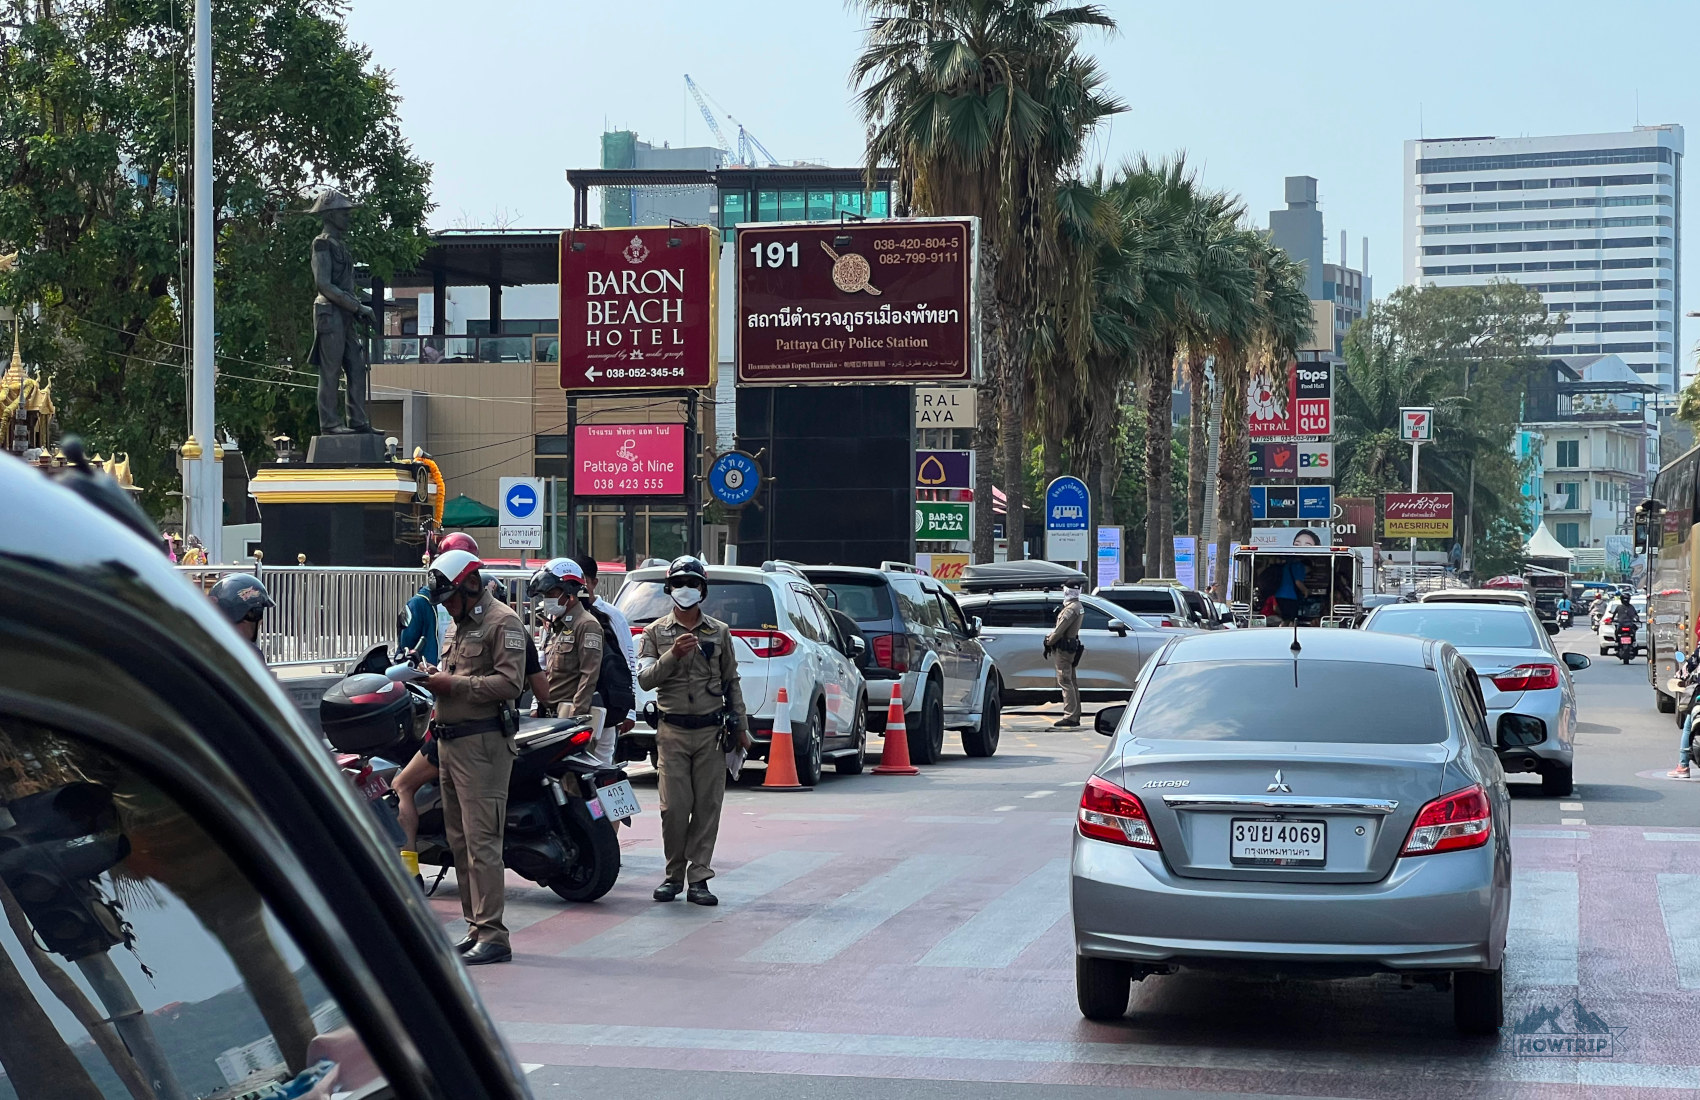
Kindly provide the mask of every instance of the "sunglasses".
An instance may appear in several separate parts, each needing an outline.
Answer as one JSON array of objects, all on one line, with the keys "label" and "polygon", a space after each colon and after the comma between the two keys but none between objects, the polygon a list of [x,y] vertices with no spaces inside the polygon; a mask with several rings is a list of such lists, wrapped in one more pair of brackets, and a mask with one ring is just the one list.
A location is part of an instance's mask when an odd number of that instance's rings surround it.
[{"label": "sunglasses", "polygon": [[664,581],[664,588],[668,591],[684,587],[688,587],[705,590],[706,586],[700,578],[675,578]]},{"label": "sunglasses", "polygon": [[258,608],[251,611],[245,615],[242,621],[253,623],[259,623],[263,620],[265,612],[265,608]]}]

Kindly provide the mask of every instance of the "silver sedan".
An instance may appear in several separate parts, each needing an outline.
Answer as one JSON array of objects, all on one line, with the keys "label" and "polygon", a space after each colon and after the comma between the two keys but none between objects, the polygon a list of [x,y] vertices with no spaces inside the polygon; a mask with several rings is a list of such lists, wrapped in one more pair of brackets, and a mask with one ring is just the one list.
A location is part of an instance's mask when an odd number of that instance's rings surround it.
[{"label": "silver sedan", "polygon": [[1426,603],[1396,604],[1375,609],[1362,628],[1371,632],[1404,634],[1451,642],[1471,665],[1479,680],[1500,760],[1506,772],[1531,772],[1540,774],[1543,793],[1564,797],[1572,793],[1575,730],[1578,718],[1571,672],[1587,668],[1591,662],[1584,654],[1559,653],[1527,604]]},{"label": "silver sedan", "polygon": [[[1044,638],[1054,627],[1062,600],[1058,591],[1011,591],[985,595],[963,596],[959,603],[965,615],[980,620],[979,642],[994,661],[1004,687],[1003,698],[1006,703],[1036,702],[1059,697],[1053,661],[1044,655]],[[1141,668],[1171,637],[1192,632],[1154,627],[1142,617],[1097,596],[1081,595],[1085,615],[1079,636],[1086,649],[1075,672],[1083,699],[1124,699],[1130,693]]]},{"label": "silver sedan", "polygon": [[1127,1011],[1130,981],[1191,967],[1259,975],[1356,975],[1391,973],[1453,992],[1455,1023],[1465,1033],[1494,1034],[1503,1022],[1503,964],[1511,884],[1508,795],[1472,669],[1451,645],[1416,638],[1327,629],[1210,632],[1177,639],[1149,664],[1130,704],[1099,711],[1095,725],[1115,740],[1082,792],[1073,842],[1071,900],[1079,1010],[1090,1019],[1117,1019]]}]

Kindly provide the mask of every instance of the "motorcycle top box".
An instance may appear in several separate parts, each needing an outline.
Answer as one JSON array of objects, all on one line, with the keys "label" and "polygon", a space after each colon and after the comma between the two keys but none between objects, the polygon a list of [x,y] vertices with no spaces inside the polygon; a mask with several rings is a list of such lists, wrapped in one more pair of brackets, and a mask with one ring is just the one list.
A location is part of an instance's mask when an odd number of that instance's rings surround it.
[{"label": "motorcycle top box", "polygon": [[338,751],[364,755],[383,754],[417,747],[429,718],[430,702],[404,684],[377,673],[357,673],[345,678],[324,693],[320,707],[320,720],[324,735]]}]

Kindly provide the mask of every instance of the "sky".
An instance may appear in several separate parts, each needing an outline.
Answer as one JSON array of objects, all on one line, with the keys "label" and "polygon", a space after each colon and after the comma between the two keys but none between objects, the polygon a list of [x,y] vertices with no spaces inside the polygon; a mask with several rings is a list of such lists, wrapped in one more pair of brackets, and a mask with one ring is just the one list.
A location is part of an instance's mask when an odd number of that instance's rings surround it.
[{"label": "sky", "polygon": [[[1348,265],[1356,267],[1367,235],[1375,293],[1385,296],[1401,279],[1402,142],[1421,136],[1524,136],[1628,130],[1636,123],[1700,124],[1700,91],[1682,52],[1700,37],[1700,4],[1689,0],[1423,0],[1283,0],[1224,0],[1163,4],[1108,0],[1118,31],[1085,41],[1128,110],[1101,129],[1090,150],[1090,164],[1184,151],[1207,184],[1238,192],[1259,226],[1283,203],[1284,176],[1317,177],[1328,261],[1336,263],[1340,230],[1349,232]],[[568,167],[596,167],[604,129],[631,129],[653,144],[710,144],[708,128],[684,90],[685,72],[781,159],[860,165],[863,138],[847,77],[866,19],[837,0],[487,0],[351,0],[348,27],[396,81],[404,133],[433,168],[434,228],[481,226],[566,227],[571,219]],[[1682,309],[1700,309],[1700,278],[1684,280]],[[1698,328],[1690,321],[1683,343],[1692,349]]]}]

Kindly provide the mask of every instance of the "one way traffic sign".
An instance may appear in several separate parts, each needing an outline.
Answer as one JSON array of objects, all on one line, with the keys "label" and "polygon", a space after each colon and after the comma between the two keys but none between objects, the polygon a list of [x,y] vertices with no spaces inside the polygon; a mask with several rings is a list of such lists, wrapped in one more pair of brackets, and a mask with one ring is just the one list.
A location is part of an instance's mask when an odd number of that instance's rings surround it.
[{"label": "one way traffic sign", "polygon": [[499,549],[542,549],[543,506],[543,480],[536,478],[505,477],[500,479]]}]

